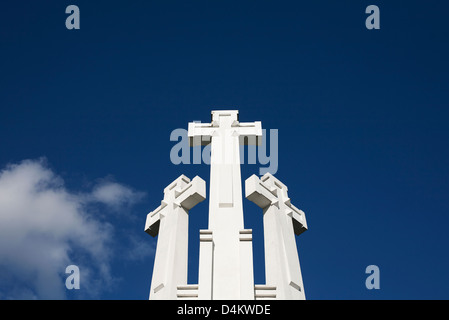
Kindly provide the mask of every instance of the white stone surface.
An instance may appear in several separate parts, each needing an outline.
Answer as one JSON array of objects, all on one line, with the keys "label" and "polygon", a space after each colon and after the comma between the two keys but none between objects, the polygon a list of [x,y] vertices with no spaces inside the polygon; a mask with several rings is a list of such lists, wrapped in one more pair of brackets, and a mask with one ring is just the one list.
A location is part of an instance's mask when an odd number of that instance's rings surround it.
[{"label": "white stone surface", "polygon": [[245,230],[243,222],[242,194],[239,147],[242,135],[253,138],[248,140],[257,142],[262,135],[261,122],[245,123],[238,122],[238,110],[224,110],[222,111],[212,111],[212,123],[189,123],[188,135],[191,146],[211,144],[211,162],[208,234],[204,233],[200,243],[199,286],[199,298],[210,299],[254,299],[254,290],[251,230]]},{"label": "white stone surface", "polygon": [[164,189],[164,198],[158,208],[147,215],[145,231],[154,237],[158,235],[157,245],[152,278],[149,299],[177,299],[177,286],[187,285],[188,240],[188,211],[197,204],[205,199],[206,195],[205,181],[197,176],[190,181],[186,176],[182,175]]},{"label": "white stone surface", "polygon": [[253,202],[263,209],[264,234],[265,256],[266,284],[268,286],[276,287],[276,299],[288,300],[293,299],[305,299],[305,295],[299,260],[295,238],[295,234],[298,235],[307,230],[307,225],[304,212],[292,205],[287,193],[288,189],[285,185],[269,173],[267,173],[259,179],[255,174],[245,181],[245,192],[246,198]]},{"label": "white stone surface", "polygon": [[213,259],[214,247],[212,234],[212,230],[200,230],[200,242],[199,265],[199,274],[198,279],[199,283],[198,298],[200,300],[212,300],[213,266]]}]

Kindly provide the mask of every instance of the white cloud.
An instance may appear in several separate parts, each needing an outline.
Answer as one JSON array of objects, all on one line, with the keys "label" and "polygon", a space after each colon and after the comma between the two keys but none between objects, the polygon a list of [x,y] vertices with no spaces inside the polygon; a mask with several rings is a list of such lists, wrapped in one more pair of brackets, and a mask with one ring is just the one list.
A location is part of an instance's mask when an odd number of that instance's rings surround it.
[{"label": "white cloud", "polygon": [[144,196],[144,192],[138,192],[134,191],[129,188],[118,183],[107,181],[109,182],[103,182],[95,187],[91,194],[91,200],[102,203],[110,207],[115,208],[120,208],[124,206],[132,205],[141,200]]},{"label": "white cloud", "polygon": [[[105,286],[112,281],[110,266],[112,252],[110,244],[114,230],[111,225],[101,220],[90,212],[87,204],[103,203],[112,208],[117,209],[124,205],[131,205],[140,199],[143,194],[114,182],[106,182],[94,187],[91,193],[74,193],[67,190],[62,179],[45,165],[45,160],[25,160],[18,164],[8,165],[0,174],[0,299],[16,298],[65,299],[67,290],[64,285],[65,269],[67,265],[76,264],[80,267],[82,286],[88,294],[97,292],[99,286]],[[79,261],[74,261],[73,257],[83,257],[81,266]]]}]

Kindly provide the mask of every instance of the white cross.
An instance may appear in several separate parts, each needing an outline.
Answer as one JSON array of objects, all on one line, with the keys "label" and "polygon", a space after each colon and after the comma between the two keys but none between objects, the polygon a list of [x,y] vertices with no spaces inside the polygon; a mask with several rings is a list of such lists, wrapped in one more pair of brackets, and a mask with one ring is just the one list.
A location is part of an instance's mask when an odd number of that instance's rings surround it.
[{"label": "white cross", "polygon": [[[244,230],[243,217],[242,194],[240,163],[240,144],[255,143],[260,143],[262,132],[261,122],[244,123],[238,122],[238,110],[225,110],[221,111],[212,111],[212,121],[208,123],[190,122],[188,130],[188,135],[191,146],[211,144],[210,194],[209,199],[209,229],[203,231],[213,242],[212,251],[201,256],[211,257],[212,261],[200,265],[200,279],[202,278],[201,274],[209,274],[213,278],[206,282],[212,286],[212,292],[204,295],[216,299],[254,299],[254,289],[252,251],[252,239],[251,230]],[[213,270],[204,270],[202,265],[206,265]],[[199,290],[205,290],[200,282]],[[246,136],[250,139],[241,139]]]},{"label": "white cross", "polygon": [[276,299],[305,299],[303,284],[295,238],[294,234],[298,235],[308,229],[304,212],[294,206],[287,194],[288,188],[281,182],[269,173],[266,173],[260,180],[255,174],[245,181],[245,190],[246,198],[256,204],[263,209],[264,234],[265,254],[266,284],[276,286]]},{"label": "white cross", "polygon": [[185,176],[181,175],[164,189],[164,199],[161,201],[161,205],[147,215],[145,227],[145,231],[153,237],[158,236],[156,252],[149,299],[176,299],[177,295],[177,285],[187,285],[188,240],[188,213],[190,209],[200,202],[204,200],[206,196],[205,188],[205,181],[197,176],[191,180]]}]

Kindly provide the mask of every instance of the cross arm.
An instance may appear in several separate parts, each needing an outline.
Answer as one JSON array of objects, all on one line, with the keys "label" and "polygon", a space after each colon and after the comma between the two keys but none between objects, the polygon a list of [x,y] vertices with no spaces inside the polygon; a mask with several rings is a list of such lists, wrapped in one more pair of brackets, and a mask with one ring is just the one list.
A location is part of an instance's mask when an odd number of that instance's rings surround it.
[{"label": "cross arm", "polygon": [[208,123],[190,122],[188,125],[188,132],[189,144],[191,147],[196,146],[202,146],[207,145],[211,142],[211,138],[213,134],[216,129],[213,125],[213,123]]},{"label": "cross arm", "polygon": [[206,188],[204,180],[197,176],[191,180],[182,175],[164,189],[164,200],[161,201],[161,205],[147,215],[144,231],[154,237],[158,235],[161,218],[169,213],[173,206],[183,207],[184,209],[189,210],[206,198]]},{"label": "cross arm", "polygon": [[287,209],[287,215],[291,217],[293,222],[293,226],[295,235],[299,235],[305,231],[307,230],[307,224],[305,214],[304,212],[296,207],[290,203],[289,205],[289,209]]},{"label": "cross arm", "polygon": [[241,122],[235,125],[238,126],[238,131],[240,138],[241,144],[248,145],[261,145],[262,141],[262,126],[260,121],[254,121],[256,122],[246,123],[241,123]]},{"label": "cross arm", "polygon": [[[293,205],[287,195],[287,187],[281,182],[269,173],[267,173],[260,179],[255,175],[253,175],[245,181],[245,195],[247,199],[253,202],[261,208],[263,209],[271,205],[276,205],[279,209],[284,211],[287,216],[291,217],[293,224],[294,232],[297,236],[307,230],[307,224],[305,214],[304,212]],[[282,192],[282,188],[285,192],[282,198],[285,205],[279,205],[280,198],[278,194]]]},{"label": "cross arm", "polygon": [[175,199],[174,203],[188,210],[189,210],[199,203],[205,200],[206,196],[206,186],[205,181],[198,176],[195,176],[189,184],[182,189],[175,190]]},{"label": "cross arm", "polygon": [[160,221],[161,217],[161,213],[168,204],[163,200],[162,199],[161,204],[161,205],[157,207],[154,211],[150,212],[147,216],[145,226],[145,232],[146,232],[153,237],[154,237],[158,234],[159,230]]},{"label": "cross arm", "polygon": [[261,208],[263,209],[278,202],[278,199],[273,190],[268,189],[267,187],[262,184],[260,179],[256,175],[252,175],[252,176],[245,180],[245,197],[249,200],[253,202]]}]

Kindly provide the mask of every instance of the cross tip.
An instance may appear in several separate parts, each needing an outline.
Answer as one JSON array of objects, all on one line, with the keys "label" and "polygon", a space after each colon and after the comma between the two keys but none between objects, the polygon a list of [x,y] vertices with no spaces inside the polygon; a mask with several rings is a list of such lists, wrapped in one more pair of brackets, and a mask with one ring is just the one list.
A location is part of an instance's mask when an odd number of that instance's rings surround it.
[{"label": "cross tip", "polygon": [[211,122],[215,121],[219,121],[219,117],[227,115],[232,117],[233,119],[238,121],[239,119],[239,111],[237,110],[212,110],[211,113]]}]

